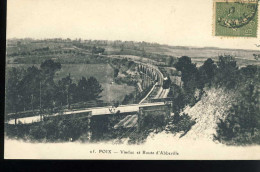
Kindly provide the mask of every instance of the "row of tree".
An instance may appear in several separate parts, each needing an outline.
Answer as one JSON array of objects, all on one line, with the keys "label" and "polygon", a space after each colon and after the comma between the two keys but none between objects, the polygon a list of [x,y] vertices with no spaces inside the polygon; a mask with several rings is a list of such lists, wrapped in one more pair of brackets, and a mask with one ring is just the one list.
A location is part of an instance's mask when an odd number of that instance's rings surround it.
[{"label": "row of tree", "polygon": [[[184,56],[178,59],[178,62],[175,63],[174,66],[177,70],[181,72],[181,79],[183,83],[182,90],[184,93],[184,99],[187,104],[192,104],[196,103],[196,96],[194,96],[195,92],[198,91],[200,95],[205,86],[210,87],[212,86],[217,87],[224,87],[228,89],[233,89],[237,88],[239,79],[242,76],[241,71],[252,67],[253,66],[248,66],[239,70],[234,57],[228,55],[226,56],[219,56],[219,60],[216,63],[210,58],[205,61],[202,66],[196,68],[196,64],[192,62],[190,57]],[[257,68],[254,65],[253,68]]]},{"label": "row of tree", "polygon": [[54,82],[55,73],[61,69],[61,64],[52,60],[47,60],[40,64],[40,68],[33,66],[26,69],[13,67],[7,70],[6,97],[6,113],[17,113],[21,111],[32,110],[52,111],[56,109],[62,108],[66,105],[68,109],[72,103],[84,102],[92,100],[96,100],[100,98],[100,94],[102,90],[101,86],[94,76],[87,79],[83,77],[79,80],[77,84],[73,82],[71,77],[69,76],[63,78],[57,82]]}]

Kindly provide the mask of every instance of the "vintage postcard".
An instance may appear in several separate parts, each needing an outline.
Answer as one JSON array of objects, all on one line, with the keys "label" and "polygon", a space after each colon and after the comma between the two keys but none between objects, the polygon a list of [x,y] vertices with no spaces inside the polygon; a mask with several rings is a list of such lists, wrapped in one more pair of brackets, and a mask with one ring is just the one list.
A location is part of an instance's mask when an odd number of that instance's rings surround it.
[{"label": "vintage postcard", "polygon": [[187,160],[215,160],[260,159],[260,83],[260,60],[259,15],[258,1],[254,0],[206,0],[97,0],[8,0],[7,5],[6,69],[5,102],[5,130],[4,155],[5,159],[104,159],[119,160],[123,159],[172,160],[182,159]]}]

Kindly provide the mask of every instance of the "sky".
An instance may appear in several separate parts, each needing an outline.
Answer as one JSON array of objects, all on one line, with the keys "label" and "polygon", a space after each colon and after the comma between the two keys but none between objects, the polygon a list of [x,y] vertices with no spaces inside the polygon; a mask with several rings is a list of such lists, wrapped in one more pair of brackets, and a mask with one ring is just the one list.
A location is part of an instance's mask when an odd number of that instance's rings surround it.
[{"label": "sky", "polygon": [[213,16],[213,0],[144,0],[8,0],[7,9],[7,38],[24,38],[28,37],[37,39],[52,38],[70,38],[72,39],[79,38],[83,39],[137,41],[156,42],[162,44],[166,44],[178,46],[194,46],[203,47],[207,46],[225,48],[251,49],[260,50],[255,44],[260,44],[259,33],[257,38],[222,38],[213,36],[212,32]]}]

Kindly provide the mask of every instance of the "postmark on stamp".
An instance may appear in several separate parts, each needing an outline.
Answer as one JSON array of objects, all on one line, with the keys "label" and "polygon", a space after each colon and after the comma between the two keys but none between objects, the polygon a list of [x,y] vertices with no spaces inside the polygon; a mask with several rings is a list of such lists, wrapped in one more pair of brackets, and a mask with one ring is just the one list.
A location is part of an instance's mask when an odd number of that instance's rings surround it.
[{"label": "postmark on stamp", "polygon": [[213,35],[215,36],[232,37],[257,37],[258,21],[258,0],[215,0],[214,3],[214,13],[213,20],[214,18],[213,29]]}]

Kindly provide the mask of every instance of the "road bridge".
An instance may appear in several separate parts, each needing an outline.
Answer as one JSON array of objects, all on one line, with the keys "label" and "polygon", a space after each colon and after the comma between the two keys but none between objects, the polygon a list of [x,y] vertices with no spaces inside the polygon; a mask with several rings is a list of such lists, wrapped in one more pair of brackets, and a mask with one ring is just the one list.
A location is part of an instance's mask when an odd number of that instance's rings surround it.
[{"label": "road bridge", "polygon": [[[65,111],[61,113],[57,113],[52,115],[48,115],[48,117],[53,117],[63,115],[68,115],[83,114],[83,113],[87,114],[91,114],[91,116],[92,116],[111,115],[119,113],[122,114],[135,112],[139,112],[139,109],[145,107],[157,107],[165,105],[163,102],[158,102],[153,103],[136,104],[122,105],[121,105],[117,107],[108,106],[104,107],[100,107],[88,108],[80,110],[77,110]],[[40,116],[34,116],[32,117],[26,117],[17,119],[17,123],[19,120],[22,124],[26,124],[35,122],[39,122],[41,121]],[[13,120],[8,121],[9,124],[15,124],[15,119],[11,119]]]}]

